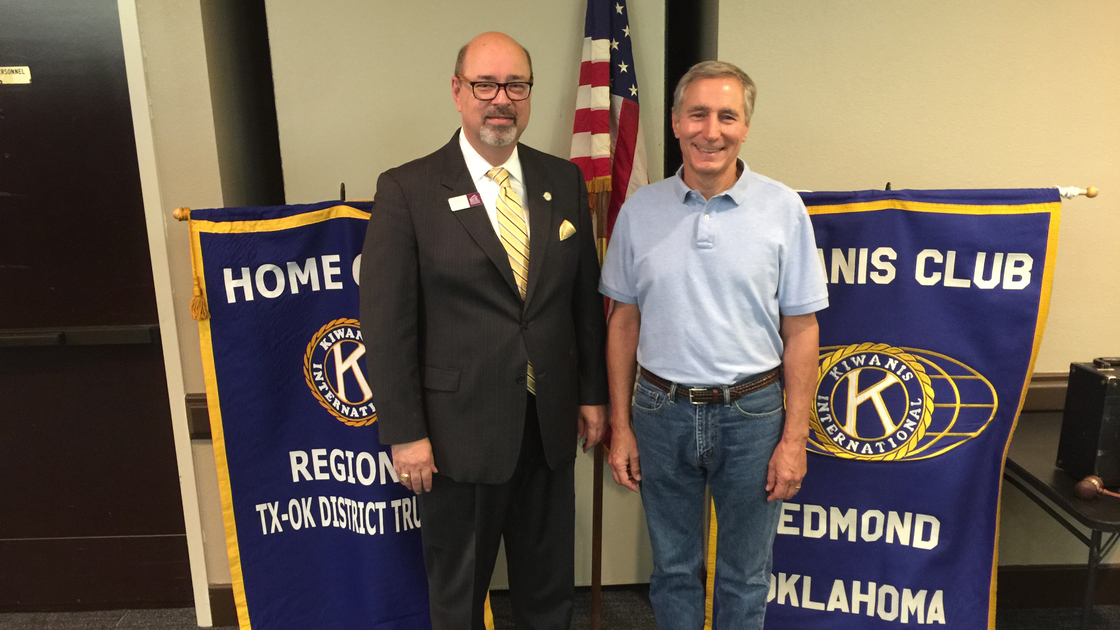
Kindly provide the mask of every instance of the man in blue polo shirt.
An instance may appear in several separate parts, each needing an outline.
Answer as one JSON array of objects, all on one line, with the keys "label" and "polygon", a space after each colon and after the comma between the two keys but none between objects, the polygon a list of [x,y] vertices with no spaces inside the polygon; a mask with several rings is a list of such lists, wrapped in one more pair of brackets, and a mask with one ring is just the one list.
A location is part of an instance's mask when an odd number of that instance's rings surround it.
[{"label": "man in blue polo shirt", "polygon": [[609,462],[616,482],[642,494],[655,561],[649,597],[662,630],[700,630],[705,617],[701,577],[705,485],[710,488],[717,513],[718,628],[739,630],[762,628],[770,579],[772,548],[782,500],[794,497],[805,474],[808,422],[818,366],[818,329],[815,312],[828,306],[827,291],[808,214],[798,195],[784,185],[750,171],[737,155],[749,129],[756,86],[741,69],[724,62],[701,62],[684,75],[675,90],[672,120],[685,162],[675,176],[639,189],[623,206],[612,234],[599,290],[615,301],[608,325],[608,359],[613,437]]}]

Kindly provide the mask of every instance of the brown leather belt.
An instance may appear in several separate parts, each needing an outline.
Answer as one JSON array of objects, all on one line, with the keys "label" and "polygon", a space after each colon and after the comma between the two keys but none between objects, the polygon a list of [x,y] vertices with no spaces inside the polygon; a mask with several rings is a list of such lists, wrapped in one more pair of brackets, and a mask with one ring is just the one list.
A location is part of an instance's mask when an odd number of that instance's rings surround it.
[{"label": "brown leather belt", "polygon": [[742,397],[760,390],[778,381],[781,375],[780,366],[751,380],[731,386],[697,388],[675,384],[652,373],[642,367],[639,374],[652,384],[667,393],[674,391],[675,385],[675,396],[679,398],[688,398],[692,404],[705,404],[716,403],[727,404]]}]

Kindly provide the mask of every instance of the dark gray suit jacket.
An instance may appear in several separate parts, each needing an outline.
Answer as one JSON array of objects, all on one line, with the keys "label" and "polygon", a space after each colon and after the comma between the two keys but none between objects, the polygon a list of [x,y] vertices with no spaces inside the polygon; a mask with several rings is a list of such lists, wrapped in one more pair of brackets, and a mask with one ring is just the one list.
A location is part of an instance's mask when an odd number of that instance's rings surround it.
[{"label": "dark gray suit jacket", "polygon": [[[461,482],[502,483],[512,476],[519,454],[526,413],[526,364],[531,358],[536,378],[536,403],[545,455],[551,468],[573,461],[576,451],[578,405],[605,404],[608,400],[605,363],[605,328],[603,302],[598,292],[599,269],[582,172],[573,163],[518,145],[525,184],[530,231],[530,260],[526,300],[522,302],[504,249],[482,205],[452,212],[448,199],[476,192],[455,135],[448,144],[434,153],[381,174],[361,260],[361,327],[367,353],[368,371],[382,444],[399,444],[430,437],[438,472]],[[559,232],[565,219],[577,230],[563,241]]]}]

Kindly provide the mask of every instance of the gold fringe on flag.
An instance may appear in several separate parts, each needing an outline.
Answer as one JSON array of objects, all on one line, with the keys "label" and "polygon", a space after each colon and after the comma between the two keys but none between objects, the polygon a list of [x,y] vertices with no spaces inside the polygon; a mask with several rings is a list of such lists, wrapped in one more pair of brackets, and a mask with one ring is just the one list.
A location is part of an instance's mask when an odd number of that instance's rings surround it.
[{"label": "gold fringe on flag", "polygon": [[611,190],[611,176],[598,176],[587,182],[587,188],[589,193],[593,193],[606,192]]},{"label": "gold fringe on flag", "polygon": [[610,204],[611,192],[608,190],[588,196],[597,199],[590,204],[593,219],[594,235],[596,239],[607,239],[607,216]]},{"label": "gold fringe on flag", "polygon": [[[605,237],[606,223],[606,212],[609,206],[612,187],[611,176],[599,176],[586,182],[588,193],[589,208],[593,216],[594,234],[597,241],[601,240]],[[600,264],[602,264],[603,252],[606,248],[600,247]]]},{"label": "gold fringe on flag", "polygon": [[609,194],[612,189],[612,182],[610,176],[600,176],[586,182],[590,209],[594,212],[600,204],[601,200],[609,204]]},{"label": "gold fringe on flag", "polygon": [[173,217],[180,221],[188,221],[189,237],[192,267],[192,278],[193,282],[192,293],[192,298],[189,305],[191,316],[196,320],[201,321],[210,319],[210,315],[200,279],[198,273],[197,235],[191,222],[191,212],[189,208],[178,208],[173,211]]}]

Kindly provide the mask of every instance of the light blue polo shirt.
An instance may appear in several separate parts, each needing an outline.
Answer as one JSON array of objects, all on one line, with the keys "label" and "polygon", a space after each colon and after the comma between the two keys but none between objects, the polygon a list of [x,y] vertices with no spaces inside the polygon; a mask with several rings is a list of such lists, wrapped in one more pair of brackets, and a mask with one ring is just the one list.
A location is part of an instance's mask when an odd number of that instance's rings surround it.
[{"label": "light blue polo shirt", "polygon": [[673,177],[640,188],[621,208],[608,248],[601,276],[600,293],[620,302],[637,304],[642,315],[637,356],[639,364],[661,377],[689,386],[732,384],[779,366],[783,351],[779,315],[804,315],[828,307],[827,289],[808,213],[799,195],[785,185],[752,172],[740,161],[744,171],[732,188],[707,201],[683,182],[680,169]]}]

